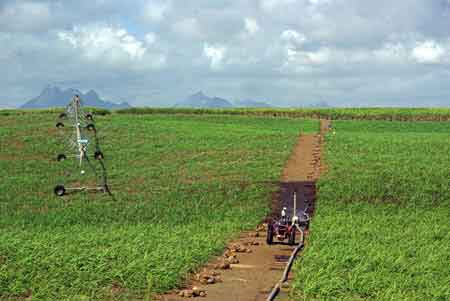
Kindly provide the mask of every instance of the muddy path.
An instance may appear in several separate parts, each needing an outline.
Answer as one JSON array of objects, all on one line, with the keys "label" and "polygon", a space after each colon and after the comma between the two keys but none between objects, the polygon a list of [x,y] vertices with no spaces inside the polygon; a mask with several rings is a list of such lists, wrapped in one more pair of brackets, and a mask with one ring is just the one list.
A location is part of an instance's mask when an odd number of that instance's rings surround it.
[{"label": "muddy path", "polygon": [[[186,290],[176,291],[163,295],[160,299],[170,301],[189,300],[192,293],[205,292],[206,296],[197,298],[201,300],[230,301],[252,301],[266,300],[273,286],[280,278],[294,247],[285,244],[277,243],[270,246],[266,244],[266,234],[264,226],[260,226],[254,231],[241,233],[240,238],[234,241],[230,242],[223,256],[215,258],[187,282]],[[308,205],[308,212],[313,215],[316,189],[314,184],[324,169],[321,158],[321,154],[323,146],[323,136],[329,127],[329,122],[321,119],[321,129],[319,134],[301,134],[299,139],[283,171],[280,186],[279,192],[273,196],[272,212],[274,219],[278,215],[282,207],[286,207],[292,211],[291,195],[295,190],[299,196],[299,204],[298,208],[303,209]],[[276,300],[287,300],[287,291],[283,290]],[[197,288],[200,290],[194,292],[191,288]],[[231,263],[228,269],[227,263]],[[215,282],[208,285],[207,282]]]}]

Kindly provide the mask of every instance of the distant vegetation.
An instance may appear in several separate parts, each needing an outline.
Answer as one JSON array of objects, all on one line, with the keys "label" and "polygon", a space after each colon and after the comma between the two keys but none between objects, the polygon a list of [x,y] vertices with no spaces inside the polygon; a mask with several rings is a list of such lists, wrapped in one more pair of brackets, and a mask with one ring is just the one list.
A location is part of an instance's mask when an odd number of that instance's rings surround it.
[{"label": "distant vegetation", "polygon": [[212,109],[171,108],[131,108],[114,111],[119,114],[189,114],[202,115],[213,114],[266,116],[275,117],[308,118],[319,118],[337,120],[373,120],[424,121],[450,121],[450,109],[442,108],[322,108],[250,108]]},{"label": "distant vegetation", "polygon": [[[0,110],[0,116],[10,116],[29,115],[50,114],[55,114],[56,117],[58,115],[57,114],[61,113],[65,110],[62,108],[51,108],[47,109],[10,109]],[[111,114],[112,111],[106,109],[98,108],[92,108],[86,107],[83,109],[87,112],[92,112],[97,115],[107,115]]]},{"label": "distant vegetation", "polygon": [[[323,108],[255,108],[241,108],[219,109],[172,108],[131,108],[127,109],[111,110],[95,108],[94,111],[98,114],[103,115],[112,113],[121,114],[135,114],[139,115],[154,114],[174,114],[197,115],[238,115],[259,116],[289,118],[319,118],[335,120],[377,120],[400,121],[450,121],[450,109],[444,108]],[[60,108],[52,109],[20,110],[10,110],[12,109],[0,110],[0,115],[15,115],[34,114],[39,113],[44,114],[58,112],[62,112]]]}]

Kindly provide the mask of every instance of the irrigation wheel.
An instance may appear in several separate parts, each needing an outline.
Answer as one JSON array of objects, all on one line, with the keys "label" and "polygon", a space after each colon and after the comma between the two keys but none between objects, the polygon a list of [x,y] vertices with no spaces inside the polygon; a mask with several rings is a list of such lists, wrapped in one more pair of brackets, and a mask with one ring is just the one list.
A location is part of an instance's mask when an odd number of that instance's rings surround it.
[{"label": "irrigation wheel", "polygon": [[87,130],[91,131],[95,131],[96,129],[94,125],[95,124],[89,124],[86,126]]},{"label": "irrigation wheel", "polygon": [[97,160],[103,160],[104,158],[104,156],[102,152],[100,151],[96,151],[94,155],[94,158]]},{"label": "irrigation wheel", "polygon": [[66,160],[67,158],[65,154],[59,154],[57,157],[57,161],[60,162]]},{"label": "irrigation wheel", "polygon": [[65,195],[66,191],[64,186],[62,185],[57,185],[56,187],[55,185],[54,191],[55,195],[61,197],[64,195]]}]

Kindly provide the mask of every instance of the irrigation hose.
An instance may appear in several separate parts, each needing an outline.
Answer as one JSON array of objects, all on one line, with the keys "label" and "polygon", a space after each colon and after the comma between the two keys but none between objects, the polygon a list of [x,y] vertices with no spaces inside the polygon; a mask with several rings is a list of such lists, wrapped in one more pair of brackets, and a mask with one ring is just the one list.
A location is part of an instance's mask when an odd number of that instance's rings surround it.
[{"label": "irrigation hose", "polygon": [[294,249],[285,268],[285,269],[281,278],[276,284],[269,295],[267,299],[267,301],[272,301],[276,298],[280,291],[282,285],[288,278],[289,273],[293,265],[294,261],[298,254],[304,247],[304,243],[303,234],[302,235],[302,239],[298,246]]}]

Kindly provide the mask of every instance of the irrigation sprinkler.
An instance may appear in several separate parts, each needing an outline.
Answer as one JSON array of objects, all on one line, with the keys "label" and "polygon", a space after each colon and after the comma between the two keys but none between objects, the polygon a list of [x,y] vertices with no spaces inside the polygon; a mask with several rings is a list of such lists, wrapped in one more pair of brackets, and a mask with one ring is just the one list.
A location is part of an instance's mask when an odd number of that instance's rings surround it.
[{"label": "irrigation sprinkler", "polygon": [[[64,185],[67,179],[55,186],[54,191],[55,195],[62,196],[70,192],[89,191],[94,191],[105,192],[111,195],[107,182],[107,175],[104,160],[104,153],[101,151],[93,114],[84,112],[83,106],[83,102],[79,96],[75,95],[66,107],[65,112],[59,114],[56,126],[62,140],[60,144],[64,149],[56,155],[56,160],[59,164],[63,165],[65,169],[63,173],[66,177],[70,177],[71,185],[69,186]],[[81,184],[86,178],[88,174],[92,174],[95,179],[94,184],[85,185]],[[75,159],[76,165],[63,163],[65,161],[73,162],[70,158]]]}]

